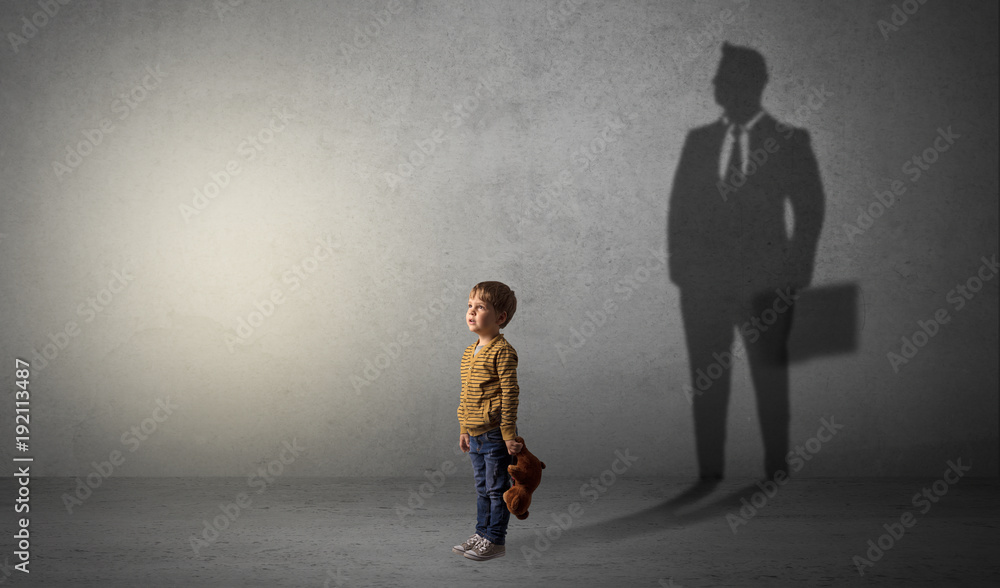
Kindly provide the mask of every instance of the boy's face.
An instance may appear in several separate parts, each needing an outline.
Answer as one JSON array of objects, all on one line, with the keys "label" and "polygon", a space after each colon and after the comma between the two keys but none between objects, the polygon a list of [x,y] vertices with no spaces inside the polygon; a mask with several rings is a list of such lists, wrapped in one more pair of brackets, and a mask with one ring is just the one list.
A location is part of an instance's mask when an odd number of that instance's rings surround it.
[{"label": "boy's face", "polygon": [[499,325],[505,315],[497,316],[495,310],[491,304],[474,295],[469,300],[467,315],[467,321],[470,331],[480,335],[490,334],[494,334],[499,331]]}]

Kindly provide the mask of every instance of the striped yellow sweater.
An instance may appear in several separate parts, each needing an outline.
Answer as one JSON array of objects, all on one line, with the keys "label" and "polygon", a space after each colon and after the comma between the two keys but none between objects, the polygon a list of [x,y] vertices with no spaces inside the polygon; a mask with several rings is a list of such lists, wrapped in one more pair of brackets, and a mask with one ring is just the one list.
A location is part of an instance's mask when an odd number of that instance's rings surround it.
[{"label": "striped yellow sweater", "polygon": [[499,426],[504,440],[512,440],[516,435],[516,423],[519,391],[516,371],[518,360],[517,352],[506,340],[502,334],[498,334],[478,352],[474,354],[479,339],[465,350],[461,363],[461,378],[462,384],[459,407],[457,413],[461,433],[479,435]]}]

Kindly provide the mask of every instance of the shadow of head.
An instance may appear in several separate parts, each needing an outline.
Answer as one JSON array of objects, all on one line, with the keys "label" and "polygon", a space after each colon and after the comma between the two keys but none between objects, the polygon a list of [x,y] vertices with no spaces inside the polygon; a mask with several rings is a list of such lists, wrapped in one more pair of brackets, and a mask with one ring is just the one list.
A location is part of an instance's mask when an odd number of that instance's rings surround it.
[{"label": "shadow of head", "polygon": [[715,100],[725,111],[727,115],[739,122],[744,122],[754,115],[760,107],[763,91],[768,79],[766,64],[763,55],[753,49],[724,43],[722,47],[722,55],[717,72],[713,80]]}]

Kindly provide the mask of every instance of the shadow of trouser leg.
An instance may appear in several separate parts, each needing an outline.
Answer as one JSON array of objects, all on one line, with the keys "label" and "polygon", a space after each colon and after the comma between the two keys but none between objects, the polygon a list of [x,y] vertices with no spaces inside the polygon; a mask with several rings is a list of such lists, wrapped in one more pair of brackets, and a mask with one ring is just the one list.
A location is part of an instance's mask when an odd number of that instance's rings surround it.
[{"label": "shadow of trouser leg", "polygon": [[722,476],[724,469],[724,449],[726,434],[726,414],[728,403],[733,359],[730,349],[733,339],[733,327],[730,308],[722,301],[709,297],[682,293],[681,304],[690,364],[690,384],[693,389],[692,400],[699,474],[702,478],[716,478]]},{"label": "shadow of trouser leg", "polygon": [[777,470],[787,470],[785,458],[787,454],[790,418],[790,399],[787,342],[791,327],[794,307],[777,305],[781,312],[775,311],[773,290],[754,299],[753,312],[761,327],[759,339],[754,343],[746,343],[748,358],[756,399],[765,452],[765,472],[772,477]]}]

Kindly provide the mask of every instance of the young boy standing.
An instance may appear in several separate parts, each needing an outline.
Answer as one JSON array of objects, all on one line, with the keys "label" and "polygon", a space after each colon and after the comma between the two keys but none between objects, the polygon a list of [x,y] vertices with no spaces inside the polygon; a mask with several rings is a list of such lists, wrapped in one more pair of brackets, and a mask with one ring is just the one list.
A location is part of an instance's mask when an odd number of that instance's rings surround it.
[{"label": "young boy standing", "polygon": [[505,555],[505,538],[510,515],[502,496],[511,485],[507,468],[512,462],[511,456],[521,451],[522,444],[515,441],[519,389],[516,374],[518,358],[516,351],[499,331],[509,323],[516,310],[516,298],[513,291],[500,281],[479,282],[471,291],[466,319],[470,331],[478,335],[478,339],[465,350],[461,363],[462,389],[457,413],[460,426],[460,448],[471,455],[477,494],[477,516],[476,533],[463,543],[453,547],[454,552],[474,560],[486,560]]}]

